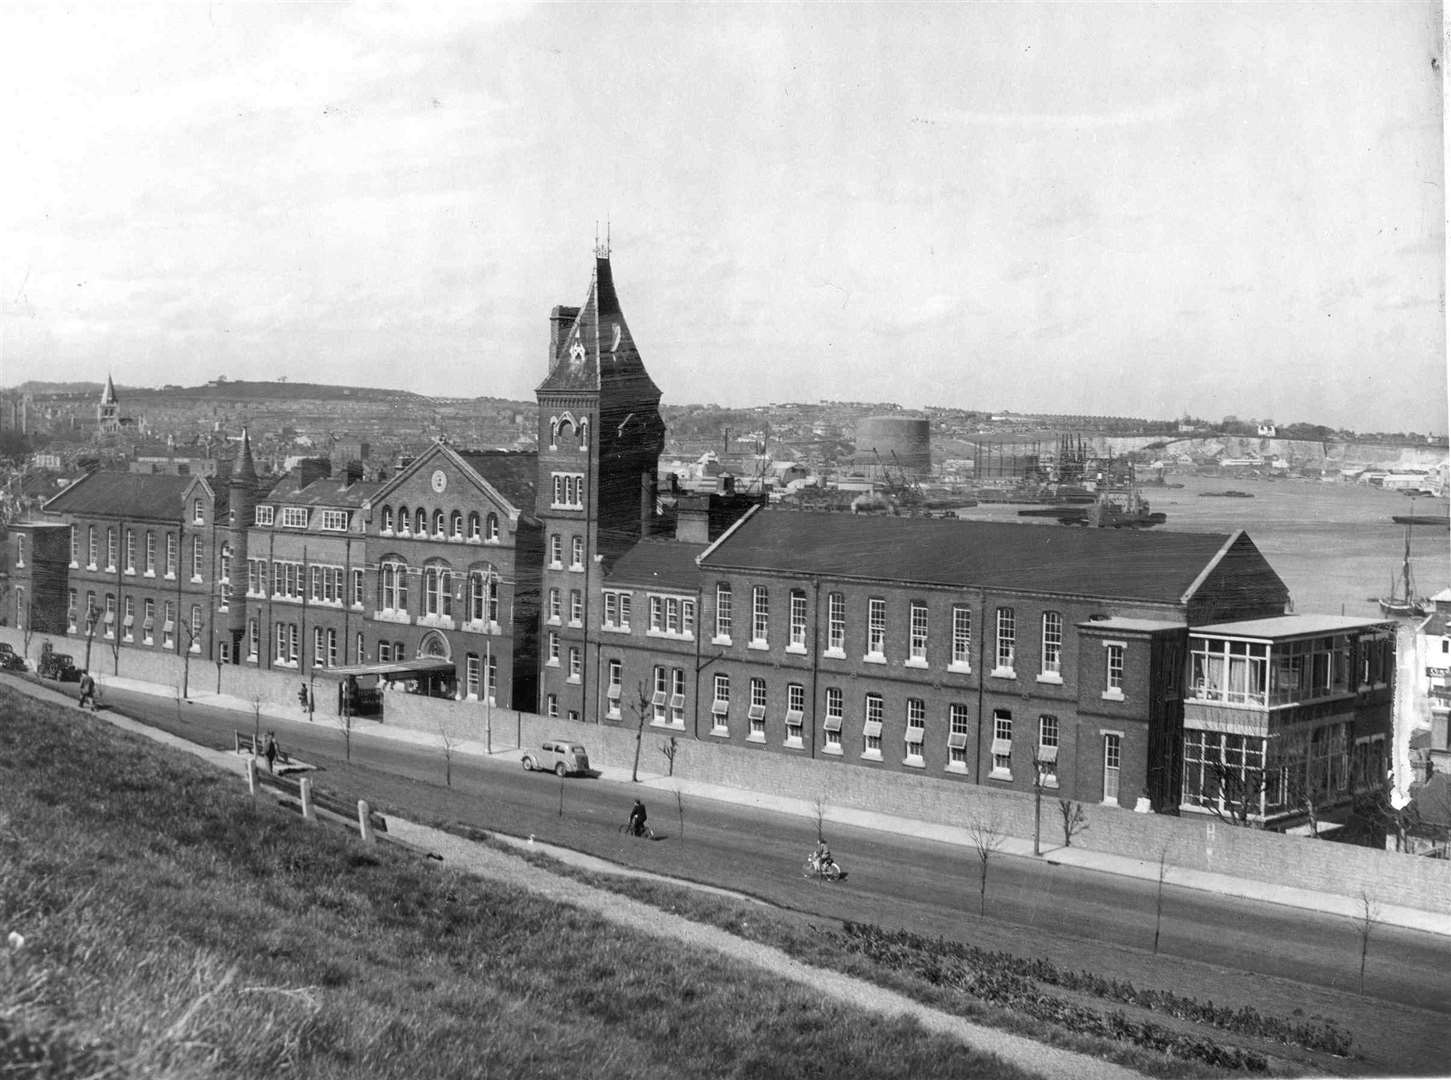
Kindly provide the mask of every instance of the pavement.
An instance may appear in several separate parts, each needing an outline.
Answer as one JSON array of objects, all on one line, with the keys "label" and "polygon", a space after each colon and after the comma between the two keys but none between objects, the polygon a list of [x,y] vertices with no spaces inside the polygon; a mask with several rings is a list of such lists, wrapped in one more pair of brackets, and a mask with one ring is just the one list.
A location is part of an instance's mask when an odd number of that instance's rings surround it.
[{"label": "pavement", "polygon": [[[1165,867],[1164,883],[1206,892],[1360,919],[1365,915],[1359,898],[1172,866]],[[814,801],[641,771],[640,784],[672,793],[677,790],[693,799],[707,799],[815,820],[818,810]],[[1157,882],[1160,872],[1159,863],[1080,848],[1044,845],[1042,856],[1034,856],[1032,839],[1006,837],[998,853],[1044,861],[1053,864]],[[972,840],[959,828],[865,810],[826,807],[824,817],[828,822],[890,834],[902,835],[971,848]],[[1376,916],[1377,923],[1451,937],[1451,915],[1380,903]],[[437,735],[371,723],[354,725],[352,738],[381,739],[437,747]],[[239,713],[239,730],[254,722],[257,708],[251,700],[223,694],[193,693],[189,702]],[[177,687],[111,676],[99,676],[102,689],[111,688],[176,699]],[[514,762],[519,751],[513,746],[488,753],[482,741],[463,741],[453,745],[452,753]],[[299,708],[262,703],[259,714],[271,724],[307,723]],[[618,871],[622,868],[567,849],[535,845],[539,849],[570,863]],[[625,782],[631,779],[629,770],[607,766],[595,768],[603,779]],[[315,713],[310,723],[339,726],[338,718]],[[235,755],[225,753],[220,755],[235,767]]]}]

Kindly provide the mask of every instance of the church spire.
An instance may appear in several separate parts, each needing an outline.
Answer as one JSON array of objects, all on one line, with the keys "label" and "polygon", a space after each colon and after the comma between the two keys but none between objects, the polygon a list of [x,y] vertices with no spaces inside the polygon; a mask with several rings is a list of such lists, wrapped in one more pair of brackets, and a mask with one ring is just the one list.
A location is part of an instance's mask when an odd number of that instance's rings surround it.
[{"label": "church spire", "polygon": [[247,428],[244,427],[236,456],[234,461],[231,475],[234,479],[247,481],[253,483],[258,479],[251,450]]}]

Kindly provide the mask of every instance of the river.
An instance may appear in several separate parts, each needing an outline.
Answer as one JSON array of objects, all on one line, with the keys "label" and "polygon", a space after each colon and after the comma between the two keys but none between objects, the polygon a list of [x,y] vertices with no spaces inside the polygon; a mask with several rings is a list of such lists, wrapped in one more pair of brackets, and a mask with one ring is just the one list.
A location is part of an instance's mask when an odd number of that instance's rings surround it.
[{"label": "river", "polygon": [[[1362,484],[1291,479],[1276,480],[1199,476],[1187,473],[1166,475],[1168,483],[1183,483],[1184,488],[1145,486],[1141,491],[1154,510],[1166,513],[1168,520],[1156,530],[1227,533],[1243,528],[1287,585],[1295,612],[1381,617],[1375,598],[1386,593],[1400,574],[1405,541],[1405,527],[1391,521],[1392,514],[1448,514],[1447,499],[1416,498]],[[1446,528],[1422,526],[1412,528],[1412,571],[1416,593],[1427,597],[1451,586],[1451,535]],[[959,512],[964,519],[1019,520],[1062,529],[1053,519],[1017,518],[1019,506],[983,505]],[[1253,498],[1201,497],[1201,493],[1231,489],[1252,493]]]}]

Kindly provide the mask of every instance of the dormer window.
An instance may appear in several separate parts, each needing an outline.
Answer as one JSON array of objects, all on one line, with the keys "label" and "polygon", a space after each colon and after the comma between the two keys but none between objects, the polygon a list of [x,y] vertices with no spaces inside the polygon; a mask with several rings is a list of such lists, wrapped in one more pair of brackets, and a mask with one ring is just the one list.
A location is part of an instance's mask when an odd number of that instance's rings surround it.
[{"label": "dormer window", "polygon": [[261,526],[270,526],[274,524],[274,507],[270,505],[256,505],[254,512],[254,524]]},{"label": "dormer window", "polygon": [[339,510],[323,510],[322,515],[321,529],[328,531],[336,531],[343,532],[347,530],[349,522],[349,515],[347,511]]},{"label": "dormer window", "polygon": [[205,524],[204,502],[200,499],[195,499],[193,505],[193,521],[197,524]]},{"label": "dormer window", "polygon": [[306,507],[284,506],[282,510],[282,527],[287,528],[306,528],[308,524],[308,511]]}]

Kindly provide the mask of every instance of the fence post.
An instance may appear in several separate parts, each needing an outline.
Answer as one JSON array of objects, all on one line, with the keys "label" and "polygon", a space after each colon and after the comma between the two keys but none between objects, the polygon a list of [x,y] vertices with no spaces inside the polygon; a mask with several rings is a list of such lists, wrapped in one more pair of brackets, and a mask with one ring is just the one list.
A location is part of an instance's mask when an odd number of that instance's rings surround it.
[{"label": "fence post", "polygon": [[312,802],[312,782],[310,778],[303,777],[299,784],[302,816],[306,820],[311,821],[315,820],[315,813]]},{"label": "fence post", "polygon": [[245,772],[248,785],[249,794],[255,798],[257,791],[257,768],[255,758],[249,757],[245,763]]},{"label": "fence post", "polygon": [[371,844],[374,840],[374,834],[370,819],[370,806],[365,800],[358,800],[358,814],[361,840]]}]

